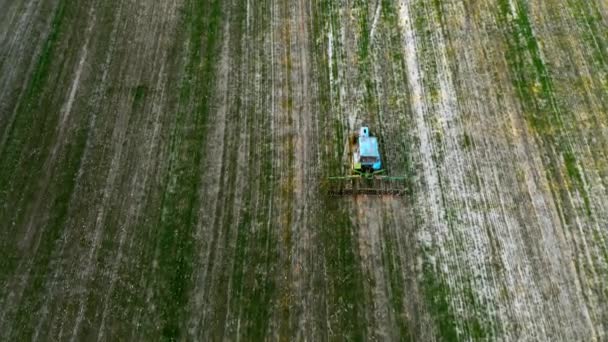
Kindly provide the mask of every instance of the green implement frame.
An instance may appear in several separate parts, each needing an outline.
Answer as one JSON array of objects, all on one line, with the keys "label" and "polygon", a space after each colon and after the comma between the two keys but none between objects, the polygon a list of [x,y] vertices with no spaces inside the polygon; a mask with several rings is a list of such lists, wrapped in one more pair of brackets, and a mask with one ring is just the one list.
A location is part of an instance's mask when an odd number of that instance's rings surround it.
[{"label": "green implement frame", "polygon": [[329,177],[327,187],[329,194],[334,196],[363,194],[366,195],[386,195],[401,196],[405,194],[407,189],[405,177],[395,177],[380,175],[378,173],[361,173],[347,176]]}]

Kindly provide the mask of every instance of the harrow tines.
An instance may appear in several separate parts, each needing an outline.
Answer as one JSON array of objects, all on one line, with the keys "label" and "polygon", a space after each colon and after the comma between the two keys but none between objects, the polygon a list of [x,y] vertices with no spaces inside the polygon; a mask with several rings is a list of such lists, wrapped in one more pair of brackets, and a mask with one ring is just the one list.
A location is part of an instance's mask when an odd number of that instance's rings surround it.
[{"label": "harrow tines", "polygon": [[406,189],[404,184],[401,180],[385,178],[384,177],[378,178],[368,179],[357,177],[333,177],[329,179],[329,184],[328,193],[333,196],[352,195],[376,195],[380,196],[384,195],[401,196],[405,193]]}]

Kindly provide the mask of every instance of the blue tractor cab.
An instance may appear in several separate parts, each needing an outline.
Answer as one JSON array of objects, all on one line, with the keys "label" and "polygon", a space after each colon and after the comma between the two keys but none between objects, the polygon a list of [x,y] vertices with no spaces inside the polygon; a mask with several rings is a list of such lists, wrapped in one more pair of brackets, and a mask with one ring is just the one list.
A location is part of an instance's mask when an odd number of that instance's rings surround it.
[{"label": "blue tractor cab", "polygon": [[368,127],[361,127],[352,147],[352,165],[353,171],[360,173],[361,172],[376,172],[382,170],[382,165],[378,141],[376,137],[370,136]]}]

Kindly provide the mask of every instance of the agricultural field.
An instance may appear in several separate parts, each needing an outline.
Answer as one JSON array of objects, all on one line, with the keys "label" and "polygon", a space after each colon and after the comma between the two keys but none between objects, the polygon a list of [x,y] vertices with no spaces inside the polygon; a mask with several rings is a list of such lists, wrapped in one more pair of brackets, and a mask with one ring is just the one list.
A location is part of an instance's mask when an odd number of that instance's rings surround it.
[{"label": "agricultural field", "polygon": [[[53,340],[87,341],[142,340],[373,340],[440,341],[499,340],[608,341],[608,2],[604,0],[85,0],[0,0],[0,341]],[[407,193],[403,196],[327,196],[324,184],[328,176],[345,174],[344,145],[350,132],[365,124],[378,136],[388,173],[406,177]]]}]

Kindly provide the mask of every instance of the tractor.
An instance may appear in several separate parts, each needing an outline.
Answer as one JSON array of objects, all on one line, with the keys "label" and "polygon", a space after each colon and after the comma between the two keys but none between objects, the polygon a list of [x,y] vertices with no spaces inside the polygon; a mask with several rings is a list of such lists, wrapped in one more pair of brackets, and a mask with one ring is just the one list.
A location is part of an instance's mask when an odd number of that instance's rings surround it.
[{"label": "tractor", "polygon": [[329,193],[333,195],[355,195],[359,194],[380,195],[401,195],[405,193],[405,177],[394,177],[385,175],[386,170],[384,169],[381,157],[378,138],[370,134],[369,127],[363,126],[356,132],[350,134],[348,140],[348,145],[347,149],[350,174],[343,176],[334,176],[328,178],[329,188]]}]

